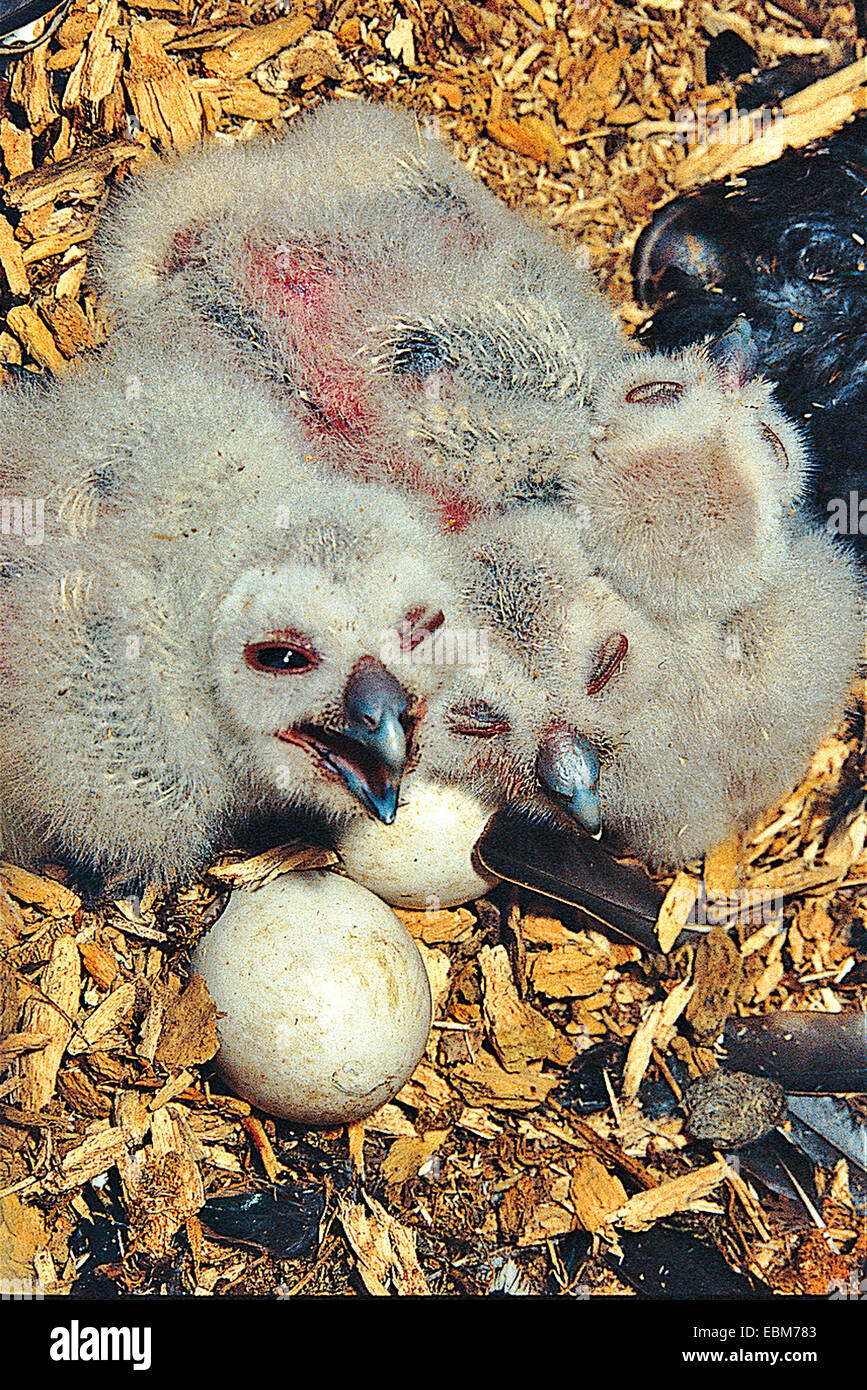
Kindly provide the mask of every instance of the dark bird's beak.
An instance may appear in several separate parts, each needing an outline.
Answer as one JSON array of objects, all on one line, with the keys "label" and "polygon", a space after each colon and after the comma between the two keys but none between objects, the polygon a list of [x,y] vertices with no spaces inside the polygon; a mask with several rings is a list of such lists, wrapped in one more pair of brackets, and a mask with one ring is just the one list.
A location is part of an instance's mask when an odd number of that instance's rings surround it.
[{"label": "dark bird's beak", "polygon": [[350,676],[344,690],[344,726],[337,730],[314,724],[298,725],[276,734],[281,740],[301,746],[311,752],[325,771],[336,776],[373,816],[385,825],[393,824],[396,814],[401,777],[406,765],[412,724],[406,694],[398,681],[377,660],[364,658]]},{"label": "dark bird's beak", "polygon": [[599,792],[599,763],[595,752],[586,740],[565,726],[557,724],[551,727],[543,738],[538,751],[536,768],[539,782],[544,791],[561,807],[591,836],[598,838],[602,832]]},{"label": "dark bird's beak", "polygon": [[[344,690],[345,735],[368,751],[368,773],[351,780],[349,770],[342,774],[347,785],[383,824],[391,824],[395,819],[400,781],[406,765],[411,724],[406,693],[395,677],[379,662],[371,658],[364,658],[351,675]],[[371,762],[376,773],[370,775]]]},{"label": "dark bird's beak", "polygon": [[[595,842],[566,828],[528,820],[518,810],[508,809],[495,813],[473,851],[480,865],[492,875],[582,910],[597,921],[603,929],[614,929],[629,940],[657,954],[661,951],[655,928],[664,894],[644,871],[617,861]],[[677,944],[689,938],[683,933]]]},{"label": "dark bird's beak", "polygon": [[744,384],[755,376],[758,364],[758,352],[749,322],[744,315],[738,315],[727,331],[721,335],[708,346],[708,355],[719,371],[725,387],[732,392],[740,390]]}]

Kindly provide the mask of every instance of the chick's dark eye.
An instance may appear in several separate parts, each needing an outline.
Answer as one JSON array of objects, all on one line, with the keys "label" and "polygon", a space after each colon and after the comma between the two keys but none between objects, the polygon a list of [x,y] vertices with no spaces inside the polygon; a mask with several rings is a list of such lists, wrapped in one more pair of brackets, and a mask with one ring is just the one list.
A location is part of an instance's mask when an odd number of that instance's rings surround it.
[{"label": "chick's dark eye", "polygon": [[625,399],[627,404],[646,405],[659,405],[672,404],[680,400],[685,390],[684,384],[674,381],[654,381],[644,383],[636,386],[627,393]]},{"label": "chick's dark eye", "polygon": [[449,725],[453,732],[470,737],[490,738],[510,733],[511,729],[510,721],[504,712],[481,701],[472,701],[465,704],[451,706],[448,717]]},{"label": "chick's dark eye", "polygon": [[267,641],[248,644],[245,648],[244,654],[247,664],[254,670],[271,674],[298,673],[309,671],[319,663],[316,653],[305,647],[278,641]]}]

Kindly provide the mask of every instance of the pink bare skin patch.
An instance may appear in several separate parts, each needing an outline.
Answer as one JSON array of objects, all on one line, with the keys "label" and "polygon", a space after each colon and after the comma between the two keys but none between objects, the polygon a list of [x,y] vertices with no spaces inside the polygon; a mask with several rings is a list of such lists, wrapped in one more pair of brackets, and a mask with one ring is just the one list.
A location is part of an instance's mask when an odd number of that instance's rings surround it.
[{"label": "pink bare skin patch", "polygon": [[342,327],[351,312],[339,274],[315,250],[305,247],[249,248],[249,288],[254,305],[263,305],[271,331],[279,330],[287,357],[296,362],[304,385],[327,420],[335,428],[361,433],[372,431],[377,422],[369,400],[370,389],[351,365]]}]

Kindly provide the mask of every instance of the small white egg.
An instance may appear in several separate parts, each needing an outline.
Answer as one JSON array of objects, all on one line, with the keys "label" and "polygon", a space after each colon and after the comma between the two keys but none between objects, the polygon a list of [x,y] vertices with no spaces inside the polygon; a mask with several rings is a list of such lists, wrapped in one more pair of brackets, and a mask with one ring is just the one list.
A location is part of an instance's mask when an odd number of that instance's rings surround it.
[{"label": "small white egg", "polygon": [[238,891],[194,953],[193,970],[202,976],[218,1010],[217,1029],[221,1045],[215,1060],[220,1074],[237,1093],[265,1111],[310,1125],[339,1125],[362,1119],[394,1096],[413,1073],[424,1051],[433,1014],[427,973],[413,939],[388,907],[365,889],[333,872],[290,873],[254,892]]},{"label": "small white egg", "polygon": [[477,870],[471,852],[492,814],[491,808],[460,788],[414,776],[403,783],[397,816],[390,827],[366,818],[355,821],[338,840],[336,846],[346,874],[393,905],[407,908],[452,907],[481,896],[499,881]]}]

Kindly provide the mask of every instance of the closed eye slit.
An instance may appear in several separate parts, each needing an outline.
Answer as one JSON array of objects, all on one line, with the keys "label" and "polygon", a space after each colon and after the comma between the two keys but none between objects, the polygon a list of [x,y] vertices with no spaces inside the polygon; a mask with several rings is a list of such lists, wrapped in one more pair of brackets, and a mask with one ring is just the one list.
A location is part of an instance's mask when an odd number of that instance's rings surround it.
[{"label": "closed eye slit", "polygon": [[686,389],[682,383],[674,381],[655,381],[643,383],[632,388],[626,395],[625,399],[627,404],[646,405],[673,404],[681,399]]},{"label": "closed eye slit", "polygon": [[408,611],[404,619],[400,643],[402,652],[413,652],[426,637],[431,635],[444,625],[445,619],[444,613],[440,610],[432,614],[426,609],[419,608]]},{"label": "closed eye slit", "polygon": [[481,701],[471,701],[461,705],[454,705],[449,709],[448,720],[449,726],[453,733],[469,737],[491,738],[511,733],[511,725],[505,713]]},{"label": "closed eye slit", "polygon": [[270,675],[299,674],[309,671],[319,664],[320,658],[317,652],[298,635],[294,634],[276,634],[271,638],[247,644],[244,650],[245,661],[252,670]]},{"label": "closed eye slit", "polygon": [[612,633],[605,639],[598,650],[592,675],[586,687],[588,695],[594,695],[604,688],[610,681],[623,662],[628,652],[628,639],[624,633]]},{"label": "closed eye slit", "polygon": [[773,450],[778,460],[784,468],[788,468],[789,464],[789,460],[787,452],[782,442],[776,433],[766,424],[762,421],[761,426],[762,437],[765,441]]}]

